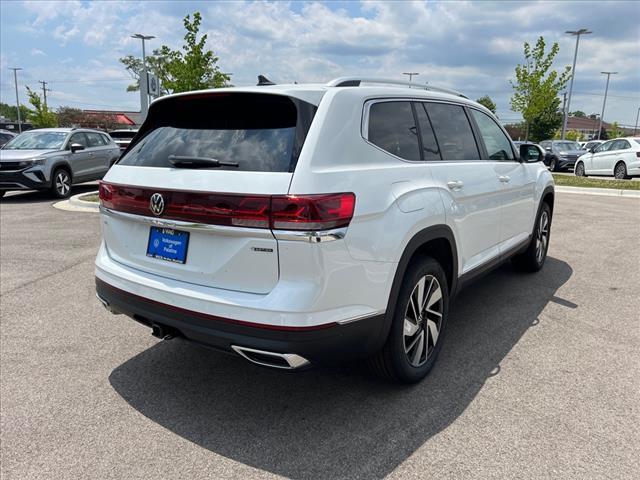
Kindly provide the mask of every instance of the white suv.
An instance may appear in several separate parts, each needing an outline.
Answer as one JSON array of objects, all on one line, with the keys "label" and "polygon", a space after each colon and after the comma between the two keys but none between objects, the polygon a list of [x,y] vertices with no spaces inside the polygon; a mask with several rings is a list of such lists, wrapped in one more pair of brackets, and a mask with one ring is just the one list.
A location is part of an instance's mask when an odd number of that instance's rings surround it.
[{"label": "white suv", "polygon": [[160,338],[180,337],[241,356],[257,364],[289,370],[367,356],[378,373],[401,382],[417,382],[429,372],[442,345],[450,301],[464,283],[509,258],[525,270],[536,271],[543,267],[547,251],[554,200],[553,180],[534,145],[522,145],[519,152],[489,110],[459,94],[434,87],[410,88],[385,79],[339,78],[326,84],[280,85],[220,89],[172,95],[157,99],[133,144],[100,185],[103,239],[96,261],[97,296],[110,312],[125,314],[146,325]]}]

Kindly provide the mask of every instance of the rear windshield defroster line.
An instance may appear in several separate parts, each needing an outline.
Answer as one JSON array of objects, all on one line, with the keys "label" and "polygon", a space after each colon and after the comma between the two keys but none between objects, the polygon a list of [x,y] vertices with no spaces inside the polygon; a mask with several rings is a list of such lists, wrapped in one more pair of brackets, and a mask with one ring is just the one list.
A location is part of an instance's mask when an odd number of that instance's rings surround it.
[{"label": "rear windshield defroster line", "polygon": [[315,105],[287,96],[267,94],[214,92],[169,98],[154,104],[134,143],[120,161],[119,165],[173,168],[168,156],[201,157],[213,158],[220,161],[237,163],[238,167],[222,165],[214,169],[219,170],[280,172],[293,172],[317,108]]}]

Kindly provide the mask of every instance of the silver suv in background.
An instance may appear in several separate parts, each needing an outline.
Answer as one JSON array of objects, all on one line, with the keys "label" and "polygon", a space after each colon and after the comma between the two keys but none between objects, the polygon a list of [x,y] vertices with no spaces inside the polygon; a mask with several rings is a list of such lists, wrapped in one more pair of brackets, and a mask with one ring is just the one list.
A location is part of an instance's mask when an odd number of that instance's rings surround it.
[{"label": "silver suv in background", "polygon": [[0,149],[0,197],[4,196],[6,191],[19,190],[48,190],[57,198],[65,198],[69,196],[73,184],[101,179],[120,155],[120,150],[113,140],[106,133],[95,130],[64,128],[48,128],[27,131],[12,139]]}]

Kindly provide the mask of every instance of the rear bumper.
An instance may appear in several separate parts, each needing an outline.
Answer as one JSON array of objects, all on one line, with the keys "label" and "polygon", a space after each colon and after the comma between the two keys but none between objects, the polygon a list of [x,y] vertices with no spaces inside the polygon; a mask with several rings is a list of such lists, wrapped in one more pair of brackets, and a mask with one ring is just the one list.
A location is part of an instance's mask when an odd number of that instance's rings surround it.
[{"label": "rear bumper", "polygon": [[99,298],[113,312],[122,313],[147,326],[159,325],[177,330],[185,339],[217,349],[234,353],[232,346],[246,347],[262,351],[299,355],[314,364],[336,364],[347,360],[366,357],[374,353],[383,345],[384,313],[346,323],[331,323],[312,326],[296,327],[273,325],[264,325],[192,311],[146,298],[117,288],[96,277],[96,291]]}]

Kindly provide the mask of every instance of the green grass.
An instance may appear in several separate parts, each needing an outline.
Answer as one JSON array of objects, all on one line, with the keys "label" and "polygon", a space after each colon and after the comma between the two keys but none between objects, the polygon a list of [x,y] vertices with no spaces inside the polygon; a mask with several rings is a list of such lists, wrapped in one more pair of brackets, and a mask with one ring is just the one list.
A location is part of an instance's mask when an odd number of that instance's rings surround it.
[{"label": "green grass", "polygon": [[96,192],[96,194],[91,194],[85,195],[80,197],[81,200],[85,201],[98,203],[99,201],[99,196]]},{"label": "green grass", "polygon": [[585,187],[596,188],[624,189],[627,190],[640,190],[640,182],[628,180],[615,180],[597,179],[593,178],[562,175],[555,175],[554,173],[553,177],[557,186]]}]

